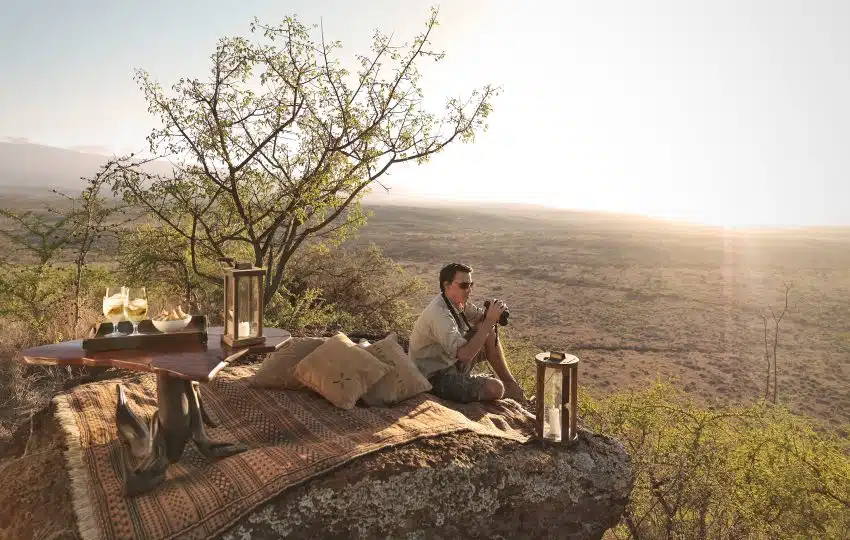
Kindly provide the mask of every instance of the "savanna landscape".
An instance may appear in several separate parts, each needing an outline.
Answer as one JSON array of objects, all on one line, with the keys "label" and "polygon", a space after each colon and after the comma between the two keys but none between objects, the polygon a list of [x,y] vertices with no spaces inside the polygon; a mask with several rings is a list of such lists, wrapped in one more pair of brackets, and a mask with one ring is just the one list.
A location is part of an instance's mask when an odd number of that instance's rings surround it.
[{"label": "savanna landscape", "polygon": [[[381,205],[366,206],[369,218],[359,231],[331,249],[308,249],[293,266],[293,281],[308,284],[286,316],[268,322],[302,335],[327,335],[337,330],[381,336],[390,330],[406,335],[415,316],[435,292],[438,269],[448,261],[464,261],[474,267],[474,302],[497,296],[508,302],[512,317],[502,333],[510,365],[529,396],[534,392],[533,355],[542,350],[565,350],[580,357],[580,425],[622,440],[634,460],[637,478],[630,505],[620,526],[607,532],[610,538],[702,537],[731,538],[768,538],[782,530],[789,537],[848,537],[848,409],[848,334],[842,325],[848,311],[848,230],[749,231],[712,228],[627,216],[572,212],[518,205]],[[71,337],[66,312],[54,312],[36,332],[7,311],[2,321],[2,446],[13,450],[4,467],[26,459],[35,416],[54,395],[93,379],[122,379],[121,369],[91,374],[84,368],[25,367],[18,356],[21,347]],[[128,228],[91,252],[77,333],[100,320],[98,301],[107,282],[133,275],[124,258],[113,256],[129,248],[144,251]],[[69,246],[56,252],[58,270],[33,298],[47,306],[68,295],[73,280],[60,269],[73,267],[75,249]],[[45,211],[56,198],[15,195],[17,209],[52,219]],[[194,310],[208,309],[214,323],[219,296],[214,292],[192,296]],[[180,287],[150,281],[151,299],[180,297]],[[766,353],[777,374],[778,386],[768,376]],[[28,255],[7,240],[3,251]],[[666,498],[678,497],[674,507]]]},{"label": "savanna landscape", "polygon": [[[702,226],[629,215],[562,210],[517,204],[374,202],[393,172],[447,158],[444,150],[485,137],[504,88],[490,83],[465,89],[425,86],[426,64],[442,61],[446,54],[432,45],[440,10],[433,8],[418,32],[406,40],[377,31],[359,54],[342,58],[341,43],[294,16],[251,21],[249,35],[218,38],[202,76],[159,77],[138,67],[133,78],[151,116],[145,152],[94,156],[20,141],[0,142],[0,476],[0,537],[79,538],[63,453],[75,452],[52,416],[51,398],[98,381],[120,381],[130,376],[123,369],[26,365],[20,352],[27,347],[82,338],[101,320],[105,287],[145,286],[150,315],[175,305],[222,325],[222,259],[247,261],[268,271],[258,289],[264,326],[286,329],[296,336],[367,335],[379,339],[394,332],[405,342],[418,312],[438,290],[437,273],[449,261],[473,266],[473,302],[499,297],[510,305],[510,324],[500,331],[511,368],[530,398],[534,385],[534,353],[559,349],[579,356],[579,422],[584,438],[601,437],[628,455],[634,478],[617,478],[629,497],[619,522],[605,533],[607,538],[850,538],[850,228],[739,229]],[[608,138],[624,117],[615,113],[610,126],[597,125],[595,112],[587,133],[600,135],[593,171],[612,163],[630,170]],[[503,142],[560,140],[566,120],[552,115],[554,129],[530,135],[502,127]],[[592,182],[556,170],[538,176],[565,178],[558,202],[571,206],[569,182]],[[29,512],[51,510],[42,524],[6,512],[24,498]],[[676,160],[662,140],[659,155],[636,153],[664,170]],[[526,107],[543,85],[536,83],[513,109],[527,129]],[[556,489],[536,501],[557,506]],[[500,154],[496,145],[480,158],[483,164]],[[254,365],[265,359],[259,354],[239,360]],[[701,142],[693,152],[712,154]],[[501,170],[506,186],[517,180]]]}]

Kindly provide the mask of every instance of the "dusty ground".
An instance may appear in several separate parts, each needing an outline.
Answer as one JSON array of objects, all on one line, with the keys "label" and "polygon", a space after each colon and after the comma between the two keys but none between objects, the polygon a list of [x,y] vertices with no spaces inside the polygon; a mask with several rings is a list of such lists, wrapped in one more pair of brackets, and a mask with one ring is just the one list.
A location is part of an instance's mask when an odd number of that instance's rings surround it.
[{"label": "dusty ground", "polygon": [[69,477],[63,459],[64,436],[53,415],[54,409],[50,407],[42,410],[33,417],[32,426],[23,426],[4,448],[0,448],[0,476],[3,480],[0,492],[0,539],[19,539],[32,538],[58,540],[67,540],[79,538],[71,505]]},{"label": "dusty ground", "polygon": [[[850,229],[747,233],[694,227],[642,219],[525,209],[409,208],[379,206],[357,242],[374,242],[405,268],[422,276],[436,291],[438,270],[445,262],[462,261],[475,267],[473,301],[492,296],[502,298],[511,306],[511,333],[531,339],[540,349],[567,349],[581,358],[581,383],[602,393],[666,376],[678,376],[681,386],[705,403],[752,400],[764,394],[766,375],[763,312],[767,307],[782,312],[785,282],[792,282],[788,311],[780,326],[778,349],[779,399],[792,409],[836,425],[850,423],[850,249]],[[773,322],[768,313],[770,351],[773,347]]]}]

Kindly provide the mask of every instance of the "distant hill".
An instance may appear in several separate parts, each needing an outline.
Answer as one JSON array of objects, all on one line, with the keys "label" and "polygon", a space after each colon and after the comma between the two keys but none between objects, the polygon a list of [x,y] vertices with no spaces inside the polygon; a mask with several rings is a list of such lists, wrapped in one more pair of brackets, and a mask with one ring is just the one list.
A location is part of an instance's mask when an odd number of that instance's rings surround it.
[{"label": "distant hill", "polygon": [[[82,189],[86,183],[80,178],[93,176],[112,156],[95,153],[78,151],[24,142],[12,142],[0,140],[0,194],[11,194],[33,198],[54,188],[64,192],[74,192]],[[409,196],[399,195],[397,189],[392,189],[391,193],[376,185],[367,197],[368,203],[375,204],[409,203],[413,201]],[[158,162],[147,166],[151,172],[165,175],[171,173],[171,165],[165,162]]]},{"label": "distant hill", "polygon": [[[0,190],[5,193],[23,193],[30,194],[55,189],[72,192],[82,189],[86,183],[80,178],[93,176],[112,156],[88,153],[24,142],[0,142]],[[170,165],[166,163],[158,163],[151,166],[151,172],[166,173],[170,171]]]},{"label": "distant hill", "polygon": [[[86,183],[80,178],[94,175],[111,157],[94,151],[80,151],[37,144],[24,140],[20,141],[0,138],[0,197],[4,197],[3,205],[20,204],[27,208],[39,208],[52,188],[70,194],[83,188]],[[367,206],[398,206],[397,211],[405,212],[407,208],[421,208],[468,214],[497,214],[504,220],[544,219],[553,222],[580,224],[596,223],[608,230],[627,231],[635,227],[645,231],[655,228],[660,230],[677,229],[713,234],[723,228],[682,223],[636,215],[559,209],[530,204],[469,201],[415,195],[401,186],[394,186],[390,183],[390,193],[376,183],[363,202]],[[826,237],[836,235],[845,237],[850,230],[846,227],[810,227],[794,229]],[[171,165],[164,161],[151,164],[147,167],[151,172],[166,175],[171,173]]]}]

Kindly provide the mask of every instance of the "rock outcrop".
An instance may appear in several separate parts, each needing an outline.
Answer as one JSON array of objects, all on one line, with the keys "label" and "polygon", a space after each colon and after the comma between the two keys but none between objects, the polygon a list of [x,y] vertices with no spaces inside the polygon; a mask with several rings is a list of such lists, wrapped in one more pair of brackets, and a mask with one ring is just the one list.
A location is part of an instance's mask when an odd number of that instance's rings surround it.
[{"label": "rock outcrop", "polygon": [[279,538],[597,538],[619,521],[631,492],[633,476],[630,460],[622,445],[609,438],[582,431],[580,440],[572,447],[534,443],[522,445],[516,442],[462,433],[427,439],[372,454],[331,473],[290,489],[241,520],[221,537],[227,540]]},{"label": "rock outcrop", "polygon": [[[378,451],[285,491],[243,518],[220,536],[225,539],[302,538],[598,538],[617,523],[627,504],[634,478],[629,456],[621,445],[608,437],[583,432],[575,446],[526,444],[468,433],[455,433]],[[33,417],[31,424],[22,427],[0,456],[3,481],[0,491],[0,538],[79,538],[70,497],[70,485],[62,454],[65,441],[51,405]]]}]

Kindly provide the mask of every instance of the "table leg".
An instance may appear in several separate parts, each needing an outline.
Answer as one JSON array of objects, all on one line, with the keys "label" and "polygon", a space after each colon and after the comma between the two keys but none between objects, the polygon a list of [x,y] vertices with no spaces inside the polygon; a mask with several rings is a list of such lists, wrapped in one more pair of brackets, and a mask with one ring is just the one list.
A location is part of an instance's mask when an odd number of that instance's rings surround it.
[{"label": "table leg", "polygon": [[161,428],[157,410],[151,417],[148,452],[135,469],[131,468],[125,454],[123,461],[124,467],[125,495],[132,496],[149,491],[164,481],[169,461],[167,457],[166,440]]},{"label": "table leg", "polygon": [[141,458],[145,457],[149,453],[150,439],[150,434],[148,429],[144,424],[133,412],[128,405],[126,394],[123,385],[117,384],[118,400],[116,408],[116,422],[118,429],[118,436],[121,441],[129,447],[131,453],[134,457]]},{"label": "table leg", "polygon": [[205,425],[209,427],[213,428],[217,427],[217,422],[213,421],[205,407],[203,402],[200,398],[200,389],[198,383],[192,383],[197,388],[201,417]]},{"label": "table leg", "polygon": [[237,443],[211,441],[204,431],[204,424],[213,425],[203,406],[198,383],[171,377],[165,374],[157,373],[157,402],[159,409],[154,413],[147,430],[129,408],[123,387],[118,387],[118,404],[116,412],[116,420],[120,440],[129,447],[132,455],[142,459],[137,467],[131,468],[128,457],[124,455],[125,493],[131,496],[151,489],[164,480],[168,464],[179,460],[187,442],[191,439],[203,455],[209,458],[221,458],[245,451],[247,446]]},{"label": "table leg", "polygon": [[207,436],[204,429],[203,412],[203,407],[200,392],[200,386],[196,383],[191,383],[187,381],[187,396],[189,399],[189,408],[192,425],[192,436],[195,443],[200,452],[205,456],[209,458],[220,458],[225,457],[246,451],[248,446],[238,443],[215,441],[210,440]]},{"label": "table leg", "polygon": [[162,373],[157,373],[157,400],[160,428],[165,439],[165,443],[168,460],[172,463],[178,461],[181,457],[186,444],[191,438],[191,427],[192,423],[190,402],[191,400],[187,394],[187,386],[191,385],[190,381],[175,378]]}]

